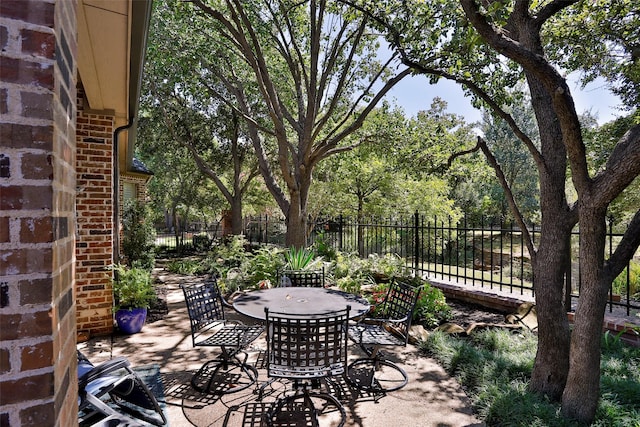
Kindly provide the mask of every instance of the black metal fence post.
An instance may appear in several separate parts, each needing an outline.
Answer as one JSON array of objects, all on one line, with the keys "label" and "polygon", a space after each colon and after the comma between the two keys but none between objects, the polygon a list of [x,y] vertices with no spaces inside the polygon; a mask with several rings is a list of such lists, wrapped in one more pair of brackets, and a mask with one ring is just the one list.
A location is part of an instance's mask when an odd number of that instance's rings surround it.
[{"label": "black metal fence post", "polygon": [[341,252],[343,249],[343,228],[344,222],[342,213],[339,217],[338,232],[338,247]]}]

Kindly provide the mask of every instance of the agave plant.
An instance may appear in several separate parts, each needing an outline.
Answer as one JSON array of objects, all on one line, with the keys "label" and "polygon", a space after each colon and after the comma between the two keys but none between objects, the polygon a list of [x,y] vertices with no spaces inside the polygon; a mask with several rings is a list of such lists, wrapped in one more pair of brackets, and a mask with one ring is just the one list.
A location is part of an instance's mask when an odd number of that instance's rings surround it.
[{"label": "agave plant", "polygon": [[294,270],[302,270],[307,268],[311,265],[314,258],[315,258],[315,254],[311,251],[309,249],[303,248],[290,247],[284,254],[285,259],[287,264],[287,269]]}]

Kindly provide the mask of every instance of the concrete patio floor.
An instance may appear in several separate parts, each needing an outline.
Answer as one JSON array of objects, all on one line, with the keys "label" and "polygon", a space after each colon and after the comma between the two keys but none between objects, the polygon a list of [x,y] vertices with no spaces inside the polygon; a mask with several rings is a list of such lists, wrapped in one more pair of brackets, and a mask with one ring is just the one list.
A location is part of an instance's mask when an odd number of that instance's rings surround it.
[{"label": "concrete patio floor", "polygon": [[[166,410],[170,427],[195,426],[261,426],[260,416],[266,407],[278,394],[286,389],[286,384],[276,384],[261,402],[257,401],[253,387],[237,393],[219,396],[198,393],[190,385],[191,376],[205,361],[214,358],[220,351],[216,348],[192,348],[188,316],[179,281],[165,280],[169,313],[164,319],[145,325],[141,333],[130,335],[117,335],[91,338],[77,347],[95,364],[119,356],[126,356],[134,367],[154,364],[159,365],[166,403]],[[474,415],[467,397],[459,384],[448,375],[435,361],[420,354],[415,346],[409,345],[405,348],[389,351],[401,364],[409,376],[409,382],[403,389],[380,396],[359,395],[349,389],[346,383],[339,386],[347,391],[344,401],[347,417],[346,426],[373,427],[405,426],[418,427],[443,427],[484,426]],[[255,363],[260,375],[258,383],[267,379],[264,367],[264,356],[265,342],[258,339],[248,351],[250,362]],[[353,344],[350,348],[350,358],[356,358],[361,350]],[[250,324],[251,319],[241,318]],[[239,315],[230,312],[230,317]]]}]

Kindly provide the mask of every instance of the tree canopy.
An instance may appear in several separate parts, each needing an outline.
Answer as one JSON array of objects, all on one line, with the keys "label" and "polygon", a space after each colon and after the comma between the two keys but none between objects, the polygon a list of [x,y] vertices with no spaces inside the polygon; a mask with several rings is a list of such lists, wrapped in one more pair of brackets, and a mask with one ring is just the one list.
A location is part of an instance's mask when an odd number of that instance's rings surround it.
[{"label": "tree canopy", "polygon": [[[640,244],[640,208],[633,216],[619,246],[608,260],[604,259],[605,221],[609,205],[640,173],[640,126],[632,124],[615,143],[601,168],[589,164],[582,125],[569,87],[561,71],[583,71],[586,82],[600,76],[610,83],[612,90],[624,97],[630,110],[638,107],[638,15],[631,1],[607,0],[592,2],[574,0],[483,2],[460,0],[456,2],[353,1],[349,3],[370,13],[405,64],[435,80],[444,77],[460,83],[477,105],[484,105],[506,122],[528,152],[538,174],[542,220],[540,240],[535,242],[528,235],[527,243],[537,284],[536,299],[539,320],[539,347],[531,383],[531,388],[561,401],[564,415],[588,423],[593,419],[599,396],[599,344],[607,292],[612,279],[618,275]],[[565,273],[569,267],[570,238],[573,227],[580,223],[580,267],[583,283],[573,331],[569,330],[564,284]],[[477,140],[503,188],[509,208],[525,234],[527,219],[495,150],[482,136]],[[535,115],[539,142],[516,121],[509,109],[522,102],[527,92]],[[575,190],[576,201],[567,200],[568,184]],[[524,91],[515,90],[525,81]]]},{"label": "tree canopy", "polygon": [[245,120],[264,182],[287,219],[287,244],[303,247],[306,242],[307,205],[313,170],[322,159],[349,150],[353,147],[344,143],[345,138],[361,127],[365,119],[394,84],[410,72],[400,65],[394,55],[384,61],[379,58],[379,36],[370,30],[368,16],[338,2],[322,1],[289,2],[257,1],[250,4],[242,1],[211,2],[193,0],[190,5],[182,5],[185,13],[216,51],[215,63],[199,57],[197,74],[213,77],[222,84],[220,89],[207,86],[220,100],[228,105]]}]

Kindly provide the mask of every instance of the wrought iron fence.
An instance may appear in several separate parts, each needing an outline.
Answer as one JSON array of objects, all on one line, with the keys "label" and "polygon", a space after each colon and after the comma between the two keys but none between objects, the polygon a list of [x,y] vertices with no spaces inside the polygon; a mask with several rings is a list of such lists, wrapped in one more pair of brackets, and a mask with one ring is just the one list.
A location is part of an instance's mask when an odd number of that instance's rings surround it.
[{"label": "wrought iron fence", "polygon": [[[354,218],[340,217],[320,220],[311,225],[309,240],[310,245],[321,236],[325,243],[337,250],[358,253],[362,258],[373,254],[394,254],[404,259],[409,267],[429,278],[455,282],[523,295],[534,295],[535,283],[530,258],[521,229],[513,224],[483,222],[471,224],[465,218],[456,222],[450,219],[428,218],[417,213],[410,217],[386,218],[369,218],[358,221]],[[637,298],[640,293],[640,264],[631,264],[617,279],[610,293],[609,308],[622,307],[628,315],[640,309],[640,303]],[[264,215],[246,218],[244,222],[244,234],[249,243],[284,245],[286,226],[283,218]],[[566,274],[566,294],[574,298],[578,296],[581,285],[578,257],[579,230],[575,229],[572,238],[572,263]],[[179,238],[172,237],[176,246],[187,249],[197,245],[198,236],[220,237],[219,226],[214,232],[186,233]],[[614,224],[609,222],[607,253],[611,255],[622,235],[614,231]],[[539,237],[539,227],[531,226],[529,231],[534,241]],[[157,239],[170,239],[159,233]]]},{"label": "wrought iron fence", "polygon": [[[514,224],[481,222],[477,224],[469,224],[465,218],[454,223],[451,219],[428,218],[417,213],[409,218],[366,219],[358,221],[352,218],[341,217],[324,221],[314,229],[321,232],[325,241],[338,250],[358,253],[362,258],[374,254],[396,254],[404,259],[409,267],[430,278],[468,284],[511,293],[534,295],[535,283],[531,262],[522,230]],[[609,309],[616,307],[624,308],[627,316],[640,309],[640,289],[639,264],[630,263],[614,283],[610,292]],[[579,248],[579,228],[572,232],[571,266],[566,273],[566,294],[575,299],[579,295],[581,284],[578,258]],[[607,238],[608,256],[612,253],[623,234],[614,232],[614,224],[610,220]],[[539,227],[531,226],[529,231],[535,244],[540,232]]]},{"label": "wrought iron fence", "polygon": [[215,240],[222,237],[222,233],[221,224],[217,222],[206,228],[197,227],[190,230],[177,231],[156,230],[156,236],[155,243],[156,247],[165,250],[171,250],[182,253],[198,250],[203,251],[209,249]]}]

